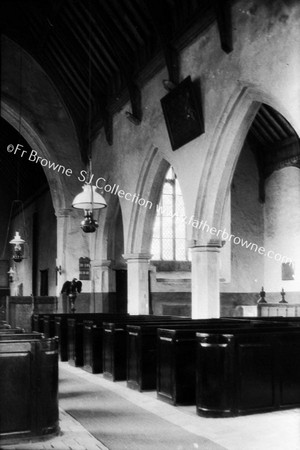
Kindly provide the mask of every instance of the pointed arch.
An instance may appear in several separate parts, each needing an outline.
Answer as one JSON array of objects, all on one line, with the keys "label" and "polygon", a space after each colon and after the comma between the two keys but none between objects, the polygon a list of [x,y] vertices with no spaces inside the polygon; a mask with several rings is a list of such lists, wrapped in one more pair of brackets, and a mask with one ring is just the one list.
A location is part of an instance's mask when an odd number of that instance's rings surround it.
[{"label": "pointed arch", "polygon": [[[21,122],[22,135],[31,147],[33,149],[37,149],[39,154],[48,160],[51,160],[50,154],[46,146],[36,132],[24,118],[19,116],[19,113],[12,108],[2,99],[1,106],[1,116],[4,119],[18,131]],[[64,210],[67,206],[67,204],[64,193],[65,191],[61,177],[53,170],[44,170],[41,165],[41,170],[43,170],[47,179],[50,190],[52,201],[55,211]]]},{"label": "pointed arch", "polygon": [[161,155],[157,148],[152,147],[149,152],[143,164],[140,176],[138,180],[136,192],[138,192],[140,196],[150,201],[151,203],[151,208],[142,207],[137,204],[133,205],[126,245],[126,253],[149,253],[150,251],[153,225],[156,214],[156,205],[159,201],[164,177],[170,165]]},{"label": "pointed arch", "polygon": [[[201,179],[199,187],[195,209],[195,216],[206,222],[209,226],[217,229],[221,229],[226,201],[237,162],[243,145],[250,127],[259,108],[262,103],[266,103],[286,116],[292,125],[293,119],[280,100],[256,88],[245,86],[236,90],[229,100],[220,120],[217,126],[211,146],[210,156],[205,165],[206,169]],[[206,245],[212,242],[212,236],[203,230],[194,227],[193,232],[192,242],[194,246],[201,245]]]}]

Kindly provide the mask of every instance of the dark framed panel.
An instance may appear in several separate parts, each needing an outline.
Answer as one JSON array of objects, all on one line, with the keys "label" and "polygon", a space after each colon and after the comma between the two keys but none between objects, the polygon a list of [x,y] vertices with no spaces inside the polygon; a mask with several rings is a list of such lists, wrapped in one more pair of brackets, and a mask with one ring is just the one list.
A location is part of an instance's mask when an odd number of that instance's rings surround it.
[{"label": "dark framed panel", "polygon": [[176,150],[187,143],[204,133],[204,123],[201,105],[199,100],[196,95],[194,87],[190,76],[189,76],[164,97],[161,99],[161,103],[171,144],[173,150]]}]

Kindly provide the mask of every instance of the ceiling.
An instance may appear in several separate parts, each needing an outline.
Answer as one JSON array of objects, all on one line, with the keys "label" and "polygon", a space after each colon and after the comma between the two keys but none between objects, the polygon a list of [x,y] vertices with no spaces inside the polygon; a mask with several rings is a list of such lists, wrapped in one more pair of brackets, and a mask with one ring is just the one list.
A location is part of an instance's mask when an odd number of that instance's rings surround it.
[{"label": "ceiling", "polygon": [[300,168],[300,151],[299,138],[291,124],[277,111],[265,104],[261,104],[259,109],[249,130],[247,138],[256,159],[260,179],[259,194],[260,199],[263,203],[265,199],[265,193],[264,188],[266,178],[271,175],[274,171],[287,166],[292,166]]},{"label": "ceiling", "polygon": [[214,20],[218,21],[222,47],[226,51],[231,51],[230,0],[56,0],[0,0],[0,31],[19,44],[41,65],[58,89],[74,120],[82,149],[82,159],[86,160],[86,141],[104,126],[109,144],[113,142],[112,115],[130,98],[131,107],[128,117],[138,124],[142,119],[141,108],[140,89],[147,78],[152,76],[154,71],[167,64],[170,79],[175,85],[179,81],[178,54],[179,48],[209,26]]}]

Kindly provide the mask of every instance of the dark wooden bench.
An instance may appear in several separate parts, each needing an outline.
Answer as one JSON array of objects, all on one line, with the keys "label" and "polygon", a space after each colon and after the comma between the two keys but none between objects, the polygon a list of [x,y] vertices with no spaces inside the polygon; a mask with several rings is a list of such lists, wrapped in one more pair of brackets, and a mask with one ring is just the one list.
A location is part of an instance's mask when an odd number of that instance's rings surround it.
[{"label": "dark wooden bench", "polygon": [[[199,327],[211,327],[213,323],[219,323],[220,319],[183,319],[177,322],[175,319],[164,324],[160,323],[150,324],[149,323],[138,325],[127,325],[127,387],[141,391],[146,390],[156,389],[157,377],[157,330],[160,328],[173,329],[176,325],[176,329],[188,328],[199,329]],[[229,319],[225,320],[221,319],[221,323],[225,326],[226,323],[231,324],[232,327],[239,327],[238,323]]]},{"label": "dark wooden bench", "polygon": [[278,410],[288,408],[295,408],[300,406],[300,327],[290,327],[292,328],[257,329],[246,332],[242,330],[236,330],[229,333],[197,333],[196,408],[199,415],[207,417],[222,417]]},{"label": "dark wooden bench", "polygon": [[76,318],[82,321],[92,319],[98,315],[97,313],[75,313],[77,314],[69,313],[62,313],[60,314],[54,314],[55,332],[54,330],[55,336],[57,336],[59,340],[59,353],[61,361],[68,361],[68,318]]},{"label": "dark wooden bench", "polygon": [[[195,404],[196,400],[195,391],[196,393],[196,337],[197,327],[190,328],[184,329],[158,329],[157,356],[157,396],[158,398],[174,405],[179,404]],[[221,318],[218,322],[213,324],[214,330],[227,330],[229,333],[231,329],[247,329],[254,330],[258,329],[264,331],[272,330],[274,327],[278,327],[277,323],[269,322],[265,324],[261,321],[251,320],[235,320],[225,324]],[[278,326],[282,328],[288,328],[289,324],[287,323]],[[197,331],[203,331],[203,325]],[[205,325],[208,330],[209,326]]]},{"label": "dark wooden bench", "polygon": [[[60,314],[55,314],[54,316],[55,332],[54,330],[55,336],[57,336],[59,340],[59,350],[60,360],[63,361],[68,361],[68,318],[73,318],[75,314],[71,313],[62,313]],[[87,317],[91,316],[89,315],[91,314],[85,314],[82,316]],[[81,316],[81,314],[76,314],[76,316]]]},{"label": "dark wooden bench", "polygon": [[[113,320],[123,319],[128,316],[124,314],[96,313],[97,314],[81,315],[73,314],[73,316],[67,319],[68,335],[68,360],[69,364],[79,367],[85,366],[86,370],[88,370],[89,366],[93,366],[92,360],[88,360],[89,355],[91,357],[97,354],[96,346],[99,347],[100,352],[102,352],[101,339],[97,344],[96,333],[89,334],[89,329],[86,330],[86,338],[84,343],[84,321],[91,321],[100,328],[103,326],[103,322]],[[86,362],[84,362],[84,353],[86,356]],[[88,338],[95,338],[95,340],[90,339]],[[91,353],[94,348],[95,352]]]},{"label": "dark wooden bench", "polygon": [[[94,374],[103,372],[102,356],[103,356],[103,322],[109,319],[107,317],[100,319],[93,320],[83,321],[83,369],[89,372]],[[113,317],[110,319],[113,320]]]},{"label": "dark wooden bench", "polygon": [[0,332],[0,341],[10,341],[31,340],[35,340],[44,338],[44,335],[40,333],[36,332],[32,332],[34,333],[9,333],[1,334]]},{"label": "dark wooden bench", "polygon": [[137,325],[151,323],[152,325],[156,324],[176,323],[181,321],[190,320],[190,319],[167,316],[160,316],[149,315],[145,316],[132,316],[128,319],[126,321],[113,323],[105,323],[103,333],[103,375],[104,377],[113,381],[117,381],[126,380],[127,376],[127,342],[126,329],[127,325]]},{"label": "dark wooden bench", "polygon": [[102,360],[103,346],[102,336],[103,334],[103,322],[101,324],[90,321],[83,321],[83,369],[91,373],[101,373],[103,370]]},{"label": "dark wooden bench", "polygon": [[45,314],[43,317],[43,332],[46,338],[50,338],[55,336],[55,314]]},{"label": "dark wooden bench", "polygon": [[32,331],[41,332],[43,333],[44,331],[44,322],[43,324],[45,314],[34,313],[32,316],[31,320],[32,324]]},{"label": "dark wooden bench", "polygon": [[56,339],[42,339],[41,335],[30,333],[14,334],[0,335],[0,390],[1,394],[0,411],[0,440],[2,445],[16,442],[20,443],[24,440],[31,440],[59,433],[58,388],[58,343]]},{"label": "dark wooden bench", "polygon": [[6,328],[0,329],[0,334],[12,334],[17,333],[19,334],[24,333],[25,330],[23,328],[17,327],[15,328]]}]

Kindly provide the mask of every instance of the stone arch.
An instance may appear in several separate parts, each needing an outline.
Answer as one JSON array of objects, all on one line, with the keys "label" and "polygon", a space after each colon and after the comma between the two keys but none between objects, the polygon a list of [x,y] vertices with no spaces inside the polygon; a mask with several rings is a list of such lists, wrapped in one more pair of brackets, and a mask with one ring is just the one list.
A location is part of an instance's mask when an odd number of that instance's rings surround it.
[{"label": "stone arch", "polygon": [[[245,86],[240,88],[231,96],[223,113],[217,125],[213,140],[211,146],[210,156],[205,165],[205,172],[202,177],[198,192],[195,210],[195,216],[208,223],[209,226],[217,229],[221,229],[224,210],[227,196],[238,159],[247,134],[261,103],[267,104],[282,113],[292,125],[296,128],[294,121],[289,112],[285,107],[281,100],[258,89]],[[193,245],[206,245],[212,242],[212,236],[205,231],[193,228]]]},{"label": "stone arch", "polygon": [[[49,169],[43,168],[46,177],[50,188],[55,213],[59,214],[70,205],[77,190],[77,174],[82,168],[82,162],[80,157],[79,144],[76,128],[71,115],[58,90],[38,62],[18,44],[3,34],[2,39],[2,92],[1,105],[2,109],[1,116],[17,130],[21,129],[21,133],[32,149],[36,150],[39,156],[72,169],[73,175],[69,177]],[[22,89],[22,78],[26,84],[26,88]],[[72,155],[72,164],[70,168],[70,155]]]},{"label": "stone arch", "polygon": [[137,187],[136,192],[138,192],[140,196],[152,203],[151,207],[147,208],[136,204],[133,205],[126,245],[126,253],[150,253],[150,249],[153,225],[156,214],[156,205],[158,202],[160,197],[162,186],[162,181],[170,164],[162,157],[157,148],[153,147],[146,158],[142,167],[141,173],[137,183]]},{"label": "stone arch", "polygon": [[[11,125],[17,130],[19,129],[19,125],[21,124],[22,135],[31,147],[32,149],[36,149],[40,155],[49,160],[51,159],[50,154],[42,140],[39,136],[26,120],[22,117],[4,101],[1,102],[1,116]],[[66,208],[66,200],[64,194],[64,189],[62,181],[55,171],[49,170],[45,170],[41,167],[41,171],[43,169],[49,185],[53,204],[55,211],[58,211]]]}]

